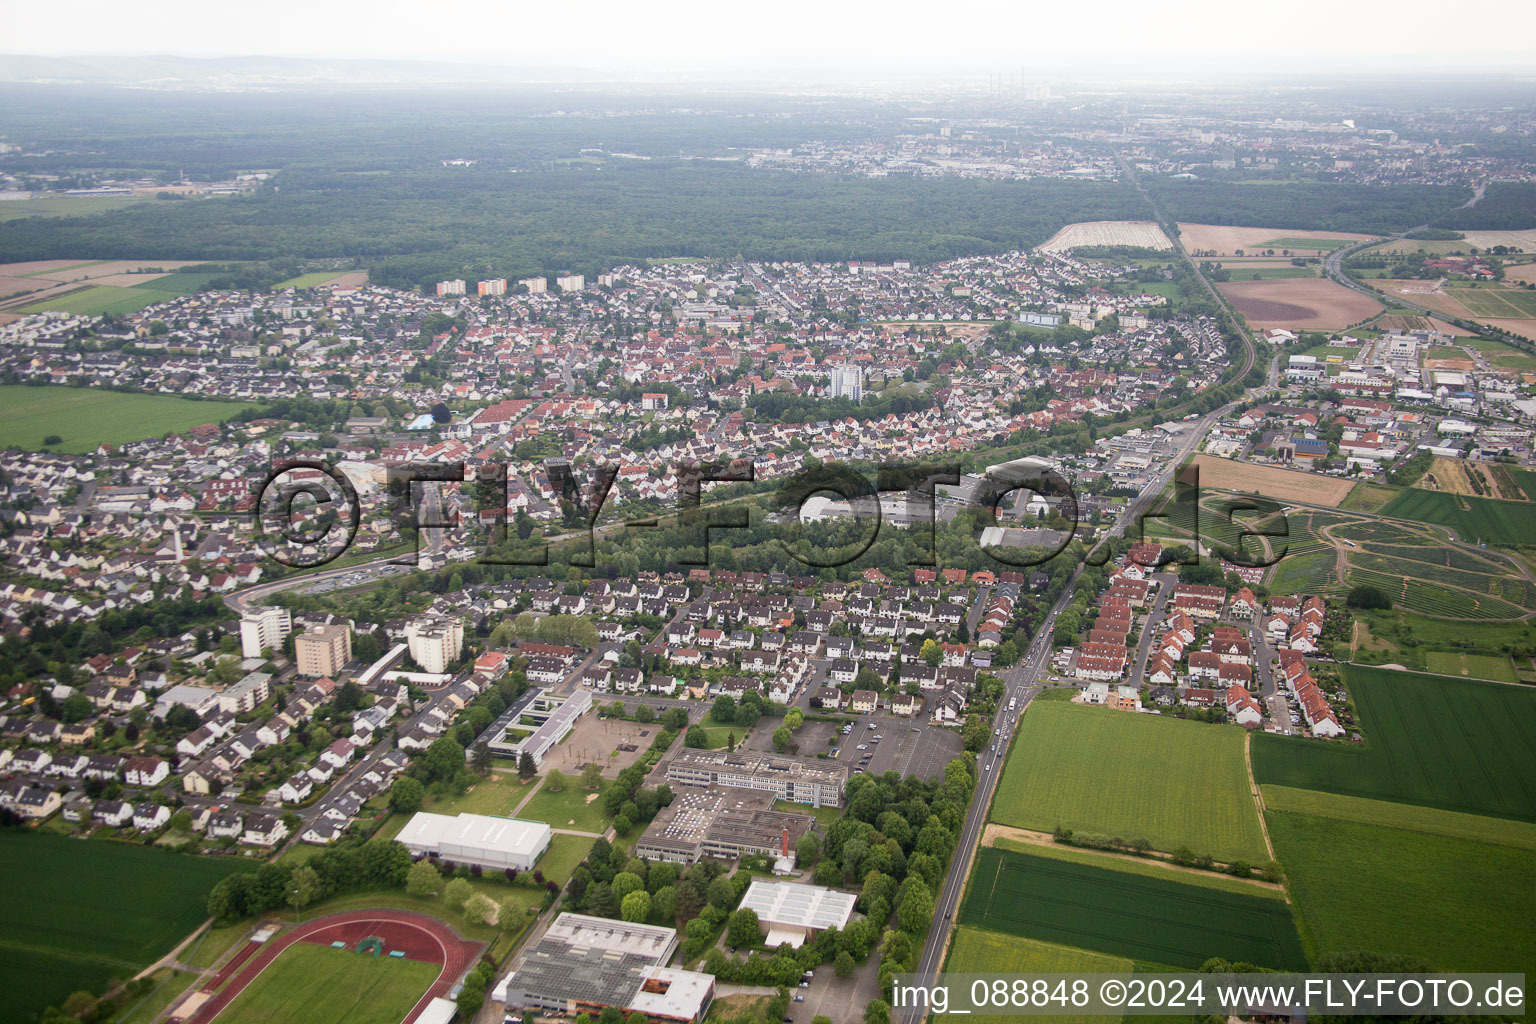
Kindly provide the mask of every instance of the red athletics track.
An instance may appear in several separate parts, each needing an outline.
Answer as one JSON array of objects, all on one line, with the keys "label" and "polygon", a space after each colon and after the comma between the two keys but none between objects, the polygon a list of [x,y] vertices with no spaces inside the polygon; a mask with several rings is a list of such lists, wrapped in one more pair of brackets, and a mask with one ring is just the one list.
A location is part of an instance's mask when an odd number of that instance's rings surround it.
[{"label": "red athletics track", "polygon": [[332,915],[311,921],[258,946],[249,942],[204,989],[215,988],[238,967],[238,971],[221,992],[211,996],[191,1019],[188,1024],[208,1024],[275,960],[290,944],[300,941],[324,945],[340,940],[355,948],[357,941],[374,934],[384,941],[385,954],[400,949],[408,959],[443,965],[438,977],[401,1022],[411,1024],[434,997],[447,995],[454,982],[473,964],[483,944],[464,940],[444,922],[409,911],[361,910]]}]

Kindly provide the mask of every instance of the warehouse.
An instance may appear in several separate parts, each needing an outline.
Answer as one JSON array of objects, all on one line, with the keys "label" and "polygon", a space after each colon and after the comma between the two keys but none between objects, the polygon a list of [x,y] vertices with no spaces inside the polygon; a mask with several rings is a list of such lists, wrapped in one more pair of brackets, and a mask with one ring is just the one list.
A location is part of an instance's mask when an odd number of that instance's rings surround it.
[{"label": "warehouse", "polygon": [[818,886],[797,883],[754,880],[743,897],[740,908],[753,910],[767,933],[765,944],[771,950],[784,942],[797,948],[823,930],[830,927],[844,928],[850,920],[857,897],[853,894]]},{"label": "warehouse", "polygon": [[531,870],[550,844],[551,830],[548,824],[511,818],[466,813],[453,816],[418,811],[396,837],[414,855],[436,856],[455,863],[473,864],[492,869]]}]

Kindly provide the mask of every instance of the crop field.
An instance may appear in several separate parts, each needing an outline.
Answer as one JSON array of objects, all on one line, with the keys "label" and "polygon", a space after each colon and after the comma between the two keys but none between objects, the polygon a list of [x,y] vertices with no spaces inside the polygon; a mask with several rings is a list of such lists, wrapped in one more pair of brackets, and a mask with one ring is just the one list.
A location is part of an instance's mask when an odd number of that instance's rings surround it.
[{"label": "crop field", "polygon": [[1384,508],[1382,514],[1393,517],[1444,525],[1453,529],[1462,540],[1470,543],[1485,542],[1493,544],[1522,544],[1528,542],[1531,508],[1525,503],[1427,491],[1410,487],[1402,492]]},{"label": "crop field", "polygon": [[1423,956],[1435,970],[1528,971],[1536,961],[1536,888],[1529,881],[1536,869],[1536,850],[1273,810],[1267,816],[1269,830],[1287,877],[1302,927],[1316,955],[1364,949]]},{"label": "crop field", "polygon": [[1452,297],[1476,316],[1494,318],[1525,318],[1536,317],[1536,293],[1522,289],[1501,288],[1490,286],[1454,287],[1447,289]]},{"label": "crop field", "polygon": [[233,860],[190,857],[136,846],[9,830],[0,834],[0,871],[13,882],[0,906],[0,1000],[0,1020],[23,1021],[60,1002],[75,990],[102,986],[112,977],[129,977],[164,954],[202,922],[207,891],[226,874],[249,868]]},{"label": "crop field", "polygon": [[153,395],[57,386],[0,385],[0,447],[43,449],[46,436],[57,435],[64,440],[47,448],[68,453],[86,453],[101,444],[116,445],[223,421],[248,406],[225,402],[192,400],[169,395]]},{"label": "crop field", "polygon": [[1490,843],[1536,851],[1536,823],[1421,806],[1280,786],[1261,786],[1266,809],[1271,812],[1281,811]]},{"label": "crop field", "polygon": [[123,287],[108,285],[89,286],[54,297],[41,300],[18,308],[17,312],[28,313],[48,311],[56,311],[89,316],[132,313],[151,305],[169,300],[179,293],[159,292],[148,286],[152,281],[143,286]]},{"label": "crop field", "polygon": [[346,272],[340,271],[320,271],[302,274],[296,277],[288,279],[273,285],[273,291],[289,288],[301,289],[316,287],[330,282],[340,277],[345,276]]},{"label": "crop field", "polygon": [[1338,506],[1356,485],[1349,480],[1265,466],[1254,465],[1198,454],[1193,461],[1199,470],[1201,486],[1252,493],[1278,502],[1304,501],[1310,504]]},{"label": "crop field", "polygon": [[[1352,586],[1367,585],[1378,587],[1391,596],[1395,604],[1411,611],[1446,618],[1479,619],[1513,619],[1525,614],[1525,609],[1501,598],[1503,581],[1493,577],[1476,577],[1491,585],[1479,593],[1464,589],[1448,589],[1445,582],[1434,582],[1402,575],[1412,566],[1413,573],[1429,577],[1447,577],[1458,571],[1429,567],[1424,563],[1406,563],[1400,570],[1388,560],[1365,555],[1352,555],[1346,581]],[[1520,581],[1510,580],[1511,586],[1520,587]],[[1374,569],[1371,564],[1383,566]]]},{"label": "crop field", "polygon": [[1266,734],[1254,736],[1252,754],[1254,774],[1258,782],[1519,819],[1536,822],[1536,690],[1494,683],[1458,680],[1358,665],[1345,667],[1345,680],[1367,740],[1367,744],[1327,743]]},{"label": "crop field", "polygon": [[1161,250],[1172,250],[1172,244],[1159,225],[1151,221],[1097,221],[1068,224],[1049,240],[1037,248],[1040,252],[1062,252],[1081,247],[1122,246]]},{"label": "crop field", "polygon": [[1112,869],[1118,872],[1141,875],[1157,879],[1172,880],[1185,884],[1265,898],[1284,900],[1283,890],[1256,885],[1222,873],[1181,869],[1159,858],[1126,856],[1122,857],[1109,857],[1103,852],[1050,842],[1038,843],[1018,840],[999,835],[988,844],[1004,850],[1011,850],[1043,858]]},{"label": "crop field", "polygon": [[217,1018],[219,1024],[306,1024],[315,1020],[338,1024],[399,1024],[439,975],[440,966],[407,959],[358,955],[355,951],[298,941],[281,953]]},{"label": "crop field", "polygon": [[1167,966],[1196,969],[1210,957],[1219,956],[1279,969],[1306,970],[1307,963],[1288,905],[1277,900],[1231,893],[988,847],[979,852],[960,914],[962,924]]},{"label": "crop field", "polygon": [[[1131,973],[1134,965],[1129,959],[1024,938],[973,927],[962,925],[956,928],[949,949],[946,970],[978,974],[1087,973]],[[1102,1017],[1083,1015],[1052,1015],[1051,1019],[1062,1024],[1093,1024],[1104,1021]],[[966,1019],[991,1024],[1017,1024],[1017,1017],[1002,1015],[974,1015]]]},{"label": "crop field", "polygon": [[1291,279],[1319,277],[1318,273],[1311,268],[1290,266],[1276,267],[1248,267],[1228,263],[1224,268],[1230,271],[1230,280],[1235,281]]},{"label": "crop field", "polygon": [[1518,678],[1513,664],[1508,657],[1447,652],[1427,652],[1426,657],[1426,671],[1433,673],[1509,683],[1518,683]]},{"label": "crop field", "polygon": [[1056,702],[1034,702],[1027,711],[991,809],[991,821],[1048,832],[1060,825],[1084,832],[1147,839],[1155,849],[1170,851],[1185,846],[1223,861],[1241,858],[1260,863],[1268,857],[1245,769],[1242,732],[1200,723]]},{"label": "crop field", "polygon": [[1282,255],[1282,250],[1290,249],[1293,255],[1302,252],[1309,254],[1331,251],[1357,241],[1367,240],[1375,236],[1325,231],[1312,232],[1305,236],[1288,235],[1284,229],[1186,223],[1180,222],[1180,239],[1193,255],[1211,254],[1221,256],[1233,256],[1241,249],[1246,256],[1264,255],[1266,250],[1273,249],[1275,257]]},{"label": "crop field", "polygon": [[1256,328],[1282,327],[1312,330],[1337,330],[1348,326],[1381,311],[1382,306],[1374,299],[1322,278],[1305,278],[1262,281],[1231,281],[1217,286],[1250,326]]}]

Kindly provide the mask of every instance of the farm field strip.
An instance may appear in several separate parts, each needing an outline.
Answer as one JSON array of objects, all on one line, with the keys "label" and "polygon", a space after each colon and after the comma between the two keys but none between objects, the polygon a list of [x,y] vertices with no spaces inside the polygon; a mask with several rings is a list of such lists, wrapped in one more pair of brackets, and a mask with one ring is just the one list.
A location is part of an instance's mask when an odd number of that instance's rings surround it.
[{"label": "farm field strip", "polygon": [[[949,949],[946,970],[999,975],[1049,973],[1131,973],[1135,964],[1128,959],[1021,937],[960,924],[955,930]],[[1051,1020],[1060,1024],[1101,1024],[1105,1018],[1087,1015],[1053,1014]],[[1017,1024],[1018,1017],[999,1015],[971,1015],[968,1020],[985,1024]]]},{"label": "farm field strip", "polygon": [[1527,542],[1531,511],[1526,503],[1428,491],[1417,488],[1410,488],[1403,491],[1383,509],[1382,514],[1391,517],[1439,524],[1453,528],[1462,541],[1470,543],[1483,542],[1515,545]]},{"label": "farm field strip", "polygon": [[1197,968],[1208,958],[1219,955],[1277,968],[1305,969],[1306,960],[1285,902],[1231,893],[988,847],[980,850],[960,914],[961,923],[1174,967]]},{"label": "farm field strip", "polygon": [[1277,785],[1263,785],[1261,789],[1267,810],[1302,814],[1366,825],[1374,825],[1509,846],[1536,851],[1536,823],[1511,820],[1436,808]]}]

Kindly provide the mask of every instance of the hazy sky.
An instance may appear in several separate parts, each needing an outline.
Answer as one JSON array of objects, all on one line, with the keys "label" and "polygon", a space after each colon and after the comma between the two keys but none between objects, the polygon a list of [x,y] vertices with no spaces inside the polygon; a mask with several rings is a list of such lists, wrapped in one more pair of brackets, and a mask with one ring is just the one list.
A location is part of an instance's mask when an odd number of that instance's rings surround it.
[{"label": "hazy sky", "polygon": [[883,69],[905,73],[1038,69],[1090,78],[1115,70],[1152,70],[1175,77],[1207,70],[1251,70],[1280,78],[1293,70],[1413,70],[1418,67],[1536,72],[1536,4],[1528,0],[1486,0],[1469,10],[1441,0],[1289,0],[1278,2],[1167,0],[1042,0],[853,3],[824,0],[780,0],[764,3],[579,0],[575,3],[454,0],[264,0],[259,4],[200,6],[159,11],[113,0],[74,0],[66,14],[48,4],[11,5],[0,52],[46,55],[91,54],[259,55],[453,60],[535,67],[576,67],[651,75],[822,70],[832,78],[849,69]]}]

